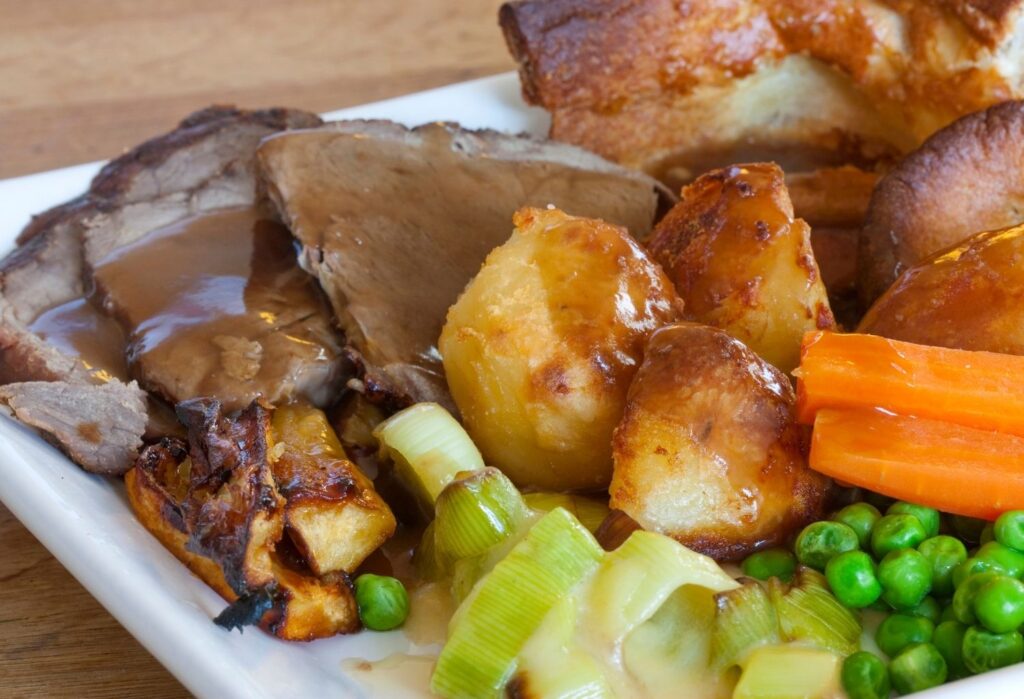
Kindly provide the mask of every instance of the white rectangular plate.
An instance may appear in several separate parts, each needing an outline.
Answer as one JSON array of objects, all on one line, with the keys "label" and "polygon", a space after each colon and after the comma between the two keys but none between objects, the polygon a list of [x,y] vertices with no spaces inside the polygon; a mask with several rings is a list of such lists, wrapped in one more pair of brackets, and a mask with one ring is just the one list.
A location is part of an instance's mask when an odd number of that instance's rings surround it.
[{"label": "white rectangular plate", "polygon": [[[227,632],[210,622],[224,606],[223,600],[187,570],[137,523],[128,507],[121,481],[86,474],[28,429],[10,419],[0,419],[0,499],[61,563],[163,664],[196,696],[214,699],[292,699],[378,696],[390,699],[427,696],[427,679],[437,646],[417,644],[401,633],[365,633],[302,644],[281,642],[255,629],[243,633]],[[325,118],[387,118],[411,125],[437,120],[457,121],[464,126],[543,135],[548,128],[545,113],[522,104],[516,74],[510,73],[326,114]],[[7,250],[31,215],[82,193],[101,164],[88,164],[0,182],[0,250]],[[1023,668],[1010,668],[918,695],[932,699],[975,696],[1018,697],[1024,674]],[[362,666],[357,660],[376,661],[398,653],[401,661]]]}]

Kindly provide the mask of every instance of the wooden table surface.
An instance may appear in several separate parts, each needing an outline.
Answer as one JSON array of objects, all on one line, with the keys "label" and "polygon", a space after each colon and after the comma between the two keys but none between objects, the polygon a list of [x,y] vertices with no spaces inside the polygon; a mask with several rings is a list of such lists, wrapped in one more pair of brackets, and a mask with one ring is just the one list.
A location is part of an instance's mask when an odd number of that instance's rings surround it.
[{"label": "wooden table surface", "polygon": [[[0,0],[0,177],[9,177],[113,156],[147,137],[169,129],[190,111],[216,102],[250,107],[281,105],[324,111],[504,71],[513,67],[496,24],[496,0],[75,0]],[[188,693],[118,624],[4,508],[0,508],[0,697],[148,698],[153,699],[188,697]]]}]

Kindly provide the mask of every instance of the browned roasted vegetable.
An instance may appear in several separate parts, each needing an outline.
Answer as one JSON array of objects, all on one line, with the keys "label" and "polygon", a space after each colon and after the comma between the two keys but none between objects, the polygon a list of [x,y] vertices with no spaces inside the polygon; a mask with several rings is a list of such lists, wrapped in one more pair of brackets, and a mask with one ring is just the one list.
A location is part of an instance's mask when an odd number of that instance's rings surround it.
[{"label": "browned roasted vegetable", "polygon": [[795,218],[780,168],[772,163],[757,163],[733,166],[709,172],[682,190],[681,200],[655,228],[647,245],[653,256],[663,266],[684,301],[687,317],[726,330],[775,366],[788,373],[798,364],[800,344],[804,331],[834,327],[834,320],[811,246],[809,226],[803,221]]},{"label": "browned roasted vegetable", "polygon": [[202,399],[182,403],[177,412],[189,431],[189,445],[171,438],[146,449],[125,477],[129,500],[138,518],[174,555],[232,604],[217,620],[228,627],[254,623],[285,640],[307,640],[358,630],[358,611],[347,579],[341,572],[317,577],[284,538],[286,503],[275,484],[270,463],[270,417],[267,409],[255,402],[233,420],[222,416],[218,402]]},{"label": "browned roasted vegetable", "polygon": [[801,449],[802,433],[792,418],[795,398],[788,378],[722,330],[690,323],[682,323],[658,329],[648,342],[642,364],[630,388],[624,418],[614,434],[614,466],[610,506],[630,516],[645,529],[665,533],[692,548],[720,560],[740,558],[759,547],[781,542],[795,529],[822,515],[830,489],[828,480],[808,469]]},{"label": "browned roasted vegetable", "polygon": [[289,535],[317,576],[334,571],[354,571],[359,564],[395,532],[396,522],[391,510],[376,492],[373,485],[346,456],[323,411],[308,405],[290,405],[276,408],[272,421],[274,444],[272,463],[274,480],[285,499],[285,522]]},{"label": "browned roasted vegetable", "polygon": [[906,270],[890,288],[878,299],[865,316],[858,331],[920,344],[1012,354],[1024,354],[1024,267],[1020,264],[1024,253],[1024,225],[1008,229],[978,234]]},{"label": "browned roasted vegetable", "polygon": [[643,345],[650,331],[680,317],[681,304],[666,275],[623,228],[599,220],[570,216],[560,210],[524,208],[514,215],[515,230],[508,242],[491,252],[480,271],[449,311],[439,342],[448,383],[467,430],[487,462],[502,469],[518,485],[553,490],[606,488],[611,476],[611,434],[621,415],[629,383],[641,359]]}]

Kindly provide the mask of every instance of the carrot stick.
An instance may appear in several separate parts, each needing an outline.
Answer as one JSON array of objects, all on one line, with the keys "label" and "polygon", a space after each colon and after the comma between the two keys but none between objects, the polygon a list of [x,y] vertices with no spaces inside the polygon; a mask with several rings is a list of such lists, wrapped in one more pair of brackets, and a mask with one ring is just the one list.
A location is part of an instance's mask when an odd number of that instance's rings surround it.
[{"label": "carrot stick", "polygon": [[816,412],[824,408],[881,409],[901,415],[911,415],[1024,436],[1024,356],[926,346],[891,340],[872,335],[813,332],[804,336],[797,384],[797,418],[806,425],[812,423]]},{"label": "carrot stick", "polygon": [[811,468],[835,479],[903,500],[930,506],[943,511],[993,520],[1005,510],[1024,508],[1024,437],[920,418],[892,415],[879,411],[825,410],[818,411],[814,424],[809,464]]}]

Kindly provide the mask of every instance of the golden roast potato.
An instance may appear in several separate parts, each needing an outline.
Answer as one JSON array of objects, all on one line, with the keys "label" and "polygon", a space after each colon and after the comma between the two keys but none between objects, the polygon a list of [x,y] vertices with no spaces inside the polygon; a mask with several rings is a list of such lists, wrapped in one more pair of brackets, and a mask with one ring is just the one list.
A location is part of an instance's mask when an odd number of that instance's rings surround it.
[{"label": "golden roast potato", "polygon": [[661,328],[650,337],[642,364],[630,387],[625,413],[613,440],[614,473],[610,490],[612,508],[623,511],[646,529],[667,534],[693,549],[722,560],[738,559],[758,548],[783,542],[790,533],[824,513],[831,489],[829,480],[807,468],[802,448],[803,432],[794,421],[794,394],[788,377],[722,330],[692,323],[682,323]]},{"label": "golden roast potato", "polygon": [[807,330],[833,328],[835,323],[812,249],[808,224],[795,218],[781,170],[772,163],[756,163],[713,170],[682,189],[681,200],[655,228],[647,245],[653,257],[663,266],[685,303],[688,318],[724,329],[781,370],[789,372],[798,364],[801,338]]},{"label": "golden roast potato", "polygon": [[488,463],[500,468],[519,485],[558,490],[606,488],[611,476],[611,435],[622,414],[627,388],[641,360],[643,346],[651,330],[678,319],[682,307],[667,277],[623,228],[597,220],[573,217],[555,209],[526,209],[516,212],[512,237],[488,256],[482,268],[449,311],[439,344],[448,383],[467,430]]},{"label": "golden roast potato", "polygon": [[981,233],[907,270],[876,302],[861,321],[858,331],[921,344],[1024,355],[1024,225],[1003,230]]}]

